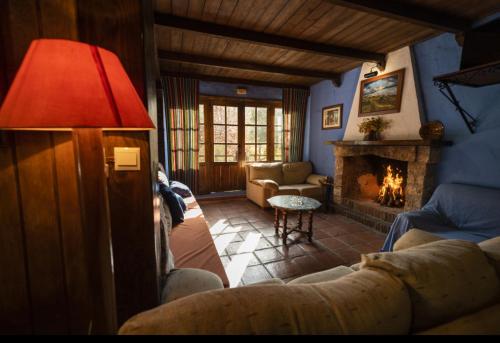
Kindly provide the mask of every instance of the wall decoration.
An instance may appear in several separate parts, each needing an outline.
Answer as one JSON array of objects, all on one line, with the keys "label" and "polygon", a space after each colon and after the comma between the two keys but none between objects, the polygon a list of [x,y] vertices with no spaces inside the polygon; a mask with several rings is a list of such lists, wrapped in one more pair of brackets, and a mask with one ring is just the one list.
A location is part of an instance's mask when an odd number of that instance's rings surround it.
[{"label": "wall decoration", "polygon": [[342,127],[343,104],[334,105],[327,107],[323,108],[322,113],[322,129],[338,129]]},{"label": "wall decoration", "polygon": [[368,79],[361,81],[360,86],[359,117],[387,114],[400,112],[401,105],[402,91],[404,79],[404,73],[405,69],[401,69],[396,71]]}]

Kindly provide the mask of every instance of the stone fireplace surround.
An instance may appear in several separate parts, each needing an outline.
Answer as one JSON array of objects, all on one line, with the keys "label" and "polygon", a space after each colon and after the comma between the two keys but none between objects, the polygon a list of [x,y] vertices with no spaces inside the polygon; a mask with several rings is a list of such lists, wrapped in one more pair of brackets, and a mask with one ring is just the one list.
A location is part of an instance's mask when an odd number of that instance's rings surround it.
[{"label": "stone fireplace surround", "polygon": [[[387,232],[392,222],[399,212],[417,210],[425,204],[434,191],[434,168],[440,159],[441,142],[421,140],[388,140],[386,141],[331,141],[325,143],[334,145],[335,165],[335,171],[333,195],[334,205],[336,211],[383,232]],[[406,199],[404,208],[397,209],[379,205],[372,201],[359,201],[352,198],[353,174],[355,166],[353,157],[366,156],[370,155],[394,160],[407,162],[407,176],[405,192]]]}]

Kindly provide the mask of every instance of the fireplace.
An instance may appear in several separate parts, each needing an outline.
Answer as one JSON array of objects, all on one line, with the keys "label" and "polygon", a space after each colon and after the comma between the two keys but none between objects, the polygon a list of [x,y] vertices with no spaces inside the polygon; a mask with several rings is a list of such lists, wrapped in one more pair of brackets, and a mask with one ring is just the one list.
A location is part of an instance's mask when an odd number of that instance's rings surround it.
[{"label": "fireplace", "polygon": [[427,202],[434,188],[434,168],[440,157],[440,142],[415,140],[414,141],[338,141],[329,143],[335,145],[334,150],[335,157],[334,206],[338,212],[386,233],[398,213],[419,209]]}]

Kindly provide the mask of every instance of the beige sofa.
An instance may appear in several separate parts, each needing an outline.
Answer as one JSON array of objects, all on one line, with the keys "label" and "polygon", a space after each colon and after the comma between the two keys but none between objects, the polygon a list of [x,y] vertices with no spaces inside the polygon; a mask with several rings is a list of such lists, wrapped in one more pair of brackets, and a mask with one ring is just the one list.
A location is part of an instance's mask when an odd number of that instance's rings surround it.
[{"label": "beige sofa", "polygon": [[271,163],[253,163],[245,165],[246,171],[246,192],[247,198],[263,208],[269,207],[267,199],[277,195],[300,195],[316,199],[322,201],[324,197],[324,184],[326,181],[326,176],[312,174],[312,166],[310,162],[294,162],[290,163],[275,162]]},{"label": "beige sofa", "polygon": [[500,237],[477,244],[459,240],[443,240],[418,230],[411,230],[399,240],[394,252],[362,255],[362,262],[356,266],[340,267],[306,276],[285,284],[279,280],[237,288],[207,291],[182,298],[140,314],[128,320],[120,329],[120,334],[500,334]]}]

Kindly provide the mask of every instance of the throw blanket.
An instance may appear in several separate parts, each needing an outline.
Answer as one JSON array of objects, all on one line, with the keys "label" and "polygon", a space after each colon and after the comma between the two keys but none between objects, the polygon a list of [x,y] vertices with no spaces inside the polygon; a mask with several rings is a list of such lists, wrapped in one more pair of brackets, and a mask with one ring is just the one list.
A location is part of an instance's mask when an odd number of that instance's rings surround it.
[{"label": "throw blanket", "polygon": [[420,211],[402,213],[398,215],[392,226],[381,251],[391,251],[396,240],[409,230],[413,228],[417,228],[447,239],[461,239],[477,243],[500,235],[500,189],[495,189],[469,185],[455,184],[443,184],[438,187],[429,201]]}]

